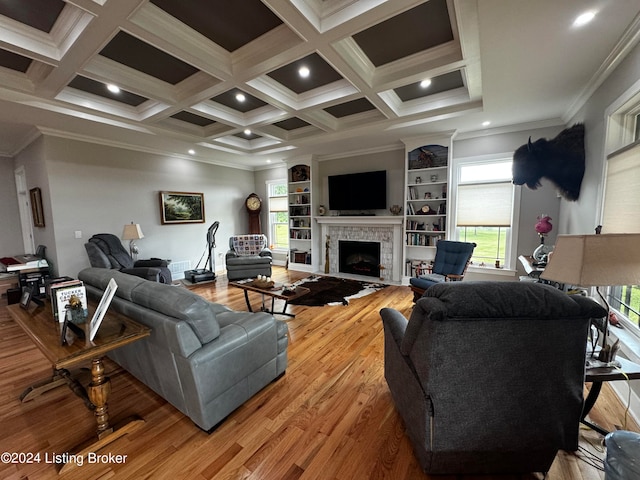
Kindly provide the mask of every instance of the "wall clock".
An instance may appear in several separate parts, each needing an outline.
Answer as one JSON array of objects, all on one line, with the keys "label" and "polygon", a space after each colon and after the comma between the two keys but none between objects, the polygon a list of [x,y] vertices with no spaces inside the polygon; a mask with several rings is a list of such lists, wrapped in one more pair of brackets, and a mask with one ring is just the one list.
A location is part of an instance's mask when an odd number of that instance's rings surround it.
[{"label": "wall clock", "polygon": [[249,195],[245,201],[245,206],[249,215],[249,228],[248,233],[253,234],[258,234],[262,233],[261,228],[260,213],[262,205],[262,201],[258,195],[254,193]]}]

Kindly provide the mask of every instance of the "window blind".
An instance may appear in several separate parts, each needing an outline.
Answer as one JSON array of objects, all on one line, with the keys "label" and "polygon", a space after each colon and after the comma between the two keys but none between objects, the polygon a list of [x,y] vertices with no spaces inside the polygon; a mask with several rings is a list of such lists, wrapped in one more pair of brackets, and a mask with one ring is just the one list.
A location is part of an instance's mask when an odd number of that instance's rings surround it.
[{"label": "window blind", "polygon": [[513,188],[511,182],[498,182],[496,183],[468,184],[458,185],[457,215],[457,226],[511,227]]},{"label": "window blind", "polygon": [[269,197],[269,212],[280,212],[288,210],[288,198],[285,196],[280,196],[276,197]]},{"label": "window blind", "polygon": [[636,143],[629,148],[622,149],[610,155],[608,159],[602,224],[604,233],[640,233],[640,182],[640,144]]}]

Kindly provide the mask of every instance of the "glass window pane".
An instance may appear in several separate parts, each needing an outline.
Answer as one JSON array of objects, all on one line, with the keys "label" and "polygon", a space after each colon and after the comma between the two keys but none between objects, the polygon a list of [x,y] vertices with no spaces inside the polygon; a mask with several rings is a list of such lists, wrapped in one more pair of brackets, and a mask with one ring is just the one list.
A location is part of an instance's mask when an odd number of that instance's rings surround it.
[{"label": "glass window pane", "polygon": [[501,265],[506,265],[506,246],[509,228],[501,227],[458,227],[457,232],[459,241],[474,242],[477,244],[471,259],[474,265],[478,266],[484,264],[490,266],[495,265],[496,260],[499,260]]}]

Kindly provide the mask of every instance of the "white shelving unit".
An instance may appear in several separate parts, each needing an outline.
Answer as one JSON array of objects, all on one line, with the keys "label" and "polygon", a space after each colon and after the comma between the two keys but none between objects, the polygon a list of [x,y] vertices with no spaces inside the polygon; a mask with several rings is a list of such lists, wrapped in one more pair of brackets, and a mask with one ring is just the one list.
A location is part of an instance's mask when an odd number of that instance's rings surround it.
[{"label": "white shelving unit", "polygon": [[416,139],[406,143],[405,199],[404,250],[403,262],[405,279],[415,275],[415,267],[421,264],[428,263],[434,258],[437,241],[448,238],[449,218],[449,204],[448,199],[450,172],[451,135],[437,137]]},{"label": "white shelving unit", "polygon": [[289,265],[295,269],[311,269],[313,264],[313,253],[312,242],[314,238],[312,219],[312,195],[311,166],[304,164],[295,164],[288,169],[288,192],[289,226]]}]

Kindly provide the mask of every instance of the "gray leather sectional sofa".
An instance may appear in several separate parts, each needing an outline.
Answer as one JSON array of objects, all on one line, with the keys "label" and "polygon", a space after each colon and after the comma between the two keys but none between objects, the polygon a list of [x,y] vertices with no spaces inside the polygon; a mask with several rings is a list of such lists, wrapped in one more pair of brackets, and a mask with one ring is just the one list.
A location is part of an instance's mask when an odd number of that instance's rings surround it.
[{"label": "gray leather sectional sofa", "polygon": [[185,288],[153,282],[109,269],[87,268],[77,275],[85,284],[89,298],[99,300],[111,277],[119,285],[110,307],[151,328],[151,336],[116,350],[108,356],[186,415],[203,430],[210,430],[251,397],[285,372],[287,365],[287,325],[266,313],[235,312],[222,305],[209,302]]}]

